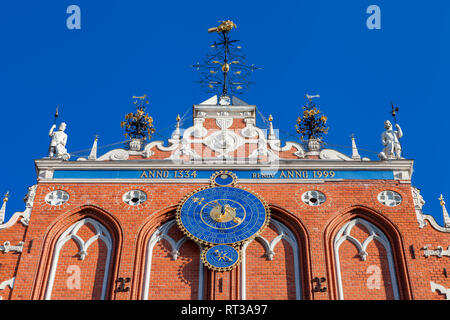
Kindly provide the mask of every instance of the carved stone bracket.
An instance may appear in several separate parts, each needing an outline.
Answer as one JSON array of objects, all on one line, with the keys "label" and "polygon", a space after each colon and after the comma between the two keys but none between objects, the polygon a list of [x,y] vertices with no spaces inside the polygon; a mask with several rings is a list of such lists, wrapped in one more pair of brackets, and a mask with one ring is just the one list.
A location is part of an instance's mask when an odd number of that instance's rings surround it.
[{"label": "carved stone bracket", "polygon": [[6,280],[0,283],[0,290],[4,290],[8,285],[10,288],[11,289],[13,289],[14,285],[15,277],[12,278],[7,280]]},{"label": "carved stone bracket", "polygon": [[13,251],[21,253],[23,250],[24,242],[22,241],[17,244],[19,245],[13,246],[11,245],[9,241],[5,241],[4,244],[0,246],[0,251],[2,251],[5,253],[9,253],[7,252]]},{"label": "carved stone bracket", "polygon": [[425,247],[421,249],[424,250],[424,255],[427,259],[430,256],[436,256],[439,258],[443,258],[441,257],[446,256],[450,257],[450,246],[445,250],[440,246],[439,246],[434,250],[429,250],[427,245]]},{"label": "carved stone bracket", "polygon": [[446,296],[446,300],[450,300],[450,289],[448,289],[443,286],[438,284],[431,281],[430,282],[432,292],[434,292],[438,291]]}]

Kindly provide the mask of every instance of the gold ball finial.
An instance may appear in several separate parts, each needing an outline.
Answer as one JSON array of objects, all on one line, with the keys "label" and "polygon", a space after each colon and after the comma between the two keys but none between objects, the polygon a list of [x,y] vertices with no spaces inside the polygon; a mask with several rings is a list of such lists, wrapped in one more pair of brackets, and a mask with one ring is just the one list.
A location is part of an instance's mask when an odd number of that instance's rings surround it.
[{"label": "gold ball finial", "polygon": [[7,202],[9,197],[9,191],[7,191],[7,192],[4,196],[3,202]]},{"label": "gold ball finial", "polygon": [[273,121],[273,119],[272,115],[269,115],[268,121],[271,122]]},{"label": "gold ball finial", "polygon": [[176,120],[178,123],[181,119],[179,113],[176,118]]},{"label": "gold ball finial", "polygon": [[437,199],[441,201],[440,202],[441,206],[445,206],[445,203],[443,195],[441,193],[440,198]]}]

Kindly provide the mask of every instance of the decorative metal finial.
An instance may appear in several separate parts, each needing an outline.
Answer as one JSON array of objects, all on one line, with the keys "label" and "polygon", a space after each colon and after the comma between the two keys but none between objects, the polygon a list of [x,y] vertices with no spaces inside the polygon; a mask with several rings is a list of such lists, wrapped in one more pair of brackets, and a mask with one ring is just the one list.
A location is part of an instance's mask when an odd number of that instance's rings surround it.
[{"label": "decorative metal finial", "polygon": [[240,51],[242,47],[235,44],[240,40],[231,40],[229,34],[232,29],[237,27],[235,23],[227,19],[227,21],[218,21],[222,23],[217,27],[208,29],[208,33],[217,33],[219,38],[219,42],[215,42],[211,46],[212,52],[207,55],[202,63],[191,66],[200,71],[200,82],[202,89],[209,93],[216,93],[221,99],[222,104],[229,104],[229,100],[230,95],[235,95],[244,93],[251,84],[248,79],[251,73],[259,68],[252,65],[247,65],[245,57]]},{"label": "decorative metal finial", "polygon": [[268,121],[271,122],[273,121],[273,119],[272,115],[269,115]]},{"label": "decorative metal finial", "polygon": [[396,116],[399,111],[399,108],[394,106],[393,102],[392,104],[391,102],[391,115],[393,116],[395,124],[397,124]]},{"label": "decorative metal finial", "polygon": [[4,196],[3,202],[7,202],[9,198],[9,193],[10,193],[8,190],[7,192]]},{"label": "decorative metal finial", "polygon": [[137,109],[135,113],[128,113],[125,117],[125,121],[121,121],[121,127],[125,129],[125,137],[129,137],[133,140],[142,140],[150,139],[155,130],[153,126],[153,119],[146,112],[145,114],[146,105],[150,103],[146,100],[147,96],[145,93],[143,96],[133,96],[134,102],[133,102],[136,106]]},{"label": "decorative metal finial", "polygon": [[320,98],[320,95],[316,94],[318,95],[314,95],[312,96],[308,94],[305,95],[305,96],[309,101],[311,103],[313,98]]},{"label": "decorative metal finial", "polygon": [[178,123],[181,119],[179,113],[176,118],[176,120]]},{"label": "decorative metal finial", "polygon": [[56,125],[57,118],[59,117],[59,109],[58,111],[59,107],[59,103],[56,108],[55,114],[54,117],[54,123],[52,124]]},{"label": "decorative metal finial", "polygon": [[439,198],[437,199],[440,200],[440,205],[444,207],[445,205],[445,203],[443,195],[441,194]]}]

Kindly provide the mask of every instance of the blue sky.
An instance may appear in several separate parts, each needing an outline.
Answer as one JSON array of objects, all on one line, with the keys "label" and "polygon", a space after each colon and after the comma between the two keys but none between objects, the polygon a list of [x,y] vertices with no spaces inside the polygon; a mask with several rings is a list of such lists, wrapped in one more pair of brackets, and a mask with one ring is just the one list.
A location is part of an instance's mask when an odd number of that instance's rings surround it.
[{"label": "blue sky", "polygon": [[[33,159],[46,157],[49,143],[48,131],[53,122],[55,107],[60,103],[60,120],[67,122],[68,150],[72,152],[91,148],[95,134],[99,134],[99,147],[125,140],[120,125],[125,113],[133,111],[132,96],[147,93],[150,99],[149,113],[153,116],[157,131],[153,139],[161,140],[169,137],[177,114],[183,114],[210,96],[199,89],[197,74],[189,67],[203,58],[214,38],[206,29],[217,25],[217,21],[231,19],[238,25],[232,37],[240,40],[249,62],[264,67],[251,78],[255,83],[241,99],[257,106],[265,118],[271,113],[283,140],[295,140],[295,120],[301,111],[305,93],[320,94],[319,106],[329,119],[329,132],[325,141],[344,153],[351,154],[351,133],[355,136],[361,154],[375,160],[382,147],[380,140],[384,120],[389,119],[390,102],[400,106],[398,120],[405,134],[401,141],[405,158],[415,159],[413,184],[420,189],[425,200],[424,212],[435,216],[438,223],[442,224],[442,210],[437,199],[442,192],[450,200],[450,172],[446,169],[450,151],[448,147],[450,56],[450,1],[349,1],[300,0],[292,1],[111,1],[64,0],[18,1],[2,1],[0,5],[0,102],[3,120],[0,129],[3,139],[0,180],[0,193],[11,192],[7,216],[24,209],[23,198],[29,186],[37,182]],[[81,30],[70,30],[66,27],[67,7],[74,4],[81,8]],[[372,4],[381,8],[381,30],[369,30],[365,24],[369,16],[365,11]],[[101,154],[112,147],[100,149]],[[188,119],[183,126],[191,126]]]}]

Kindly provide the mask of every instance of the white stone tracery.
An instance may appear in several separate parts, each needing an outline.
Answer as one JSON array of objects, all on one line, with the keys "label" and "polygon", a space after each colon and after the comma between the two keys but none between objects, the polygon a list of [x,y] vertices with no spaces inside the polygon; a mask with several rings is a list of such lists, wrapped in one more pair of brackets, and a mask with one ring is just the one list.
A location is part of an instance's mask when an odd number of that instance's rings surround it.
[{"label": "white stone tracery", "polygon": [[[153,233],[147,245],[146,260],[144,278],[143,285],[143,289],[142,300],[148,300],[149,296],[149,290],[150,286],[152,259],[154,246],[163,239],[167,241],[171,249],[170,255],[172,256],[172,260],[177,260],[180,253],[180,249],[185,242],[190,239],[186,236],[183,236],[180,240],[176,241],[168,234],[172,227],[176,226],[176,220],[171,220],[160,227]],[[196,242],[199,248],[199,279],[198,296],[198,300],[203,300],[203,281],[204,283],[203,265],[200,256],[203,249],[202,245]]]},{"label": "white stone tracery", "polygon": [[[287,241],[291,247],[293,252],[294,260],[294,269],[296,296],[296,300],[300,300],[301,296],[300,267],[298,249],[298,244],[296,239],[292,232],[282,223],[273,219],[271,219],[270,225],[274,226],[276,230],[278,235],[270,242],[261,235],[257,236],[254,240],[247,242],[243,245],[241,252],[241,299],[246,301],[246,290],[247,286],[246,279],[246,250],[248,246],[251,242],[256,240],[262,244],[266,252],[265,252],[267,259],[272,261],[275,255],[275,248],[278,243],[283,239]],[[273,267],[276,267],[275,263]]]},{"label": "white stone tracery", "polygon": [[[373,241],[376,240],[384,246],[388,260],[389,272],[391,280],[394,298],[395,300],[399,300],[399,295],[397,281],[391,246],[389,241],[383,232],[375,226],[369,222],[360,218],[356,218],[343,226],[337,234],[334,240],[334,248],[337,282],[339,299],[344,300],[341,271],[340,266],[339,249],[342,243],[347,240],[353,243],[358,250],[358,254],[363,262],[365,261],[368,254],[367,249],[368,245]],[[365,227],[369,234],[369,235],[362,243],[351,235],[352,228],[359,224]]]},{"label": "white stone tracery", "polygon": [[[77,222],[70,227],[61,235],[56,243],[46,291],[44,299],[50,301],[53,288],[60,252],[63,247],[69,240],[73,239],[77,245],[80,251],[78,253],[80,261],[84,259],[88,253],[89,248],[96,240],[102,240],[107,248],[107,255],[105,263],[105,270],[103,280],[101,296],[101,300],[104,300],[106,296],[106,291],[108,283],[109,271],[113,243],[109,232],[101,223],[91,218],[86,218]],[[85,241],[77,234],[81,227],[88,224],[91,225],[95,230],[95,235],[86,241]]]}]

